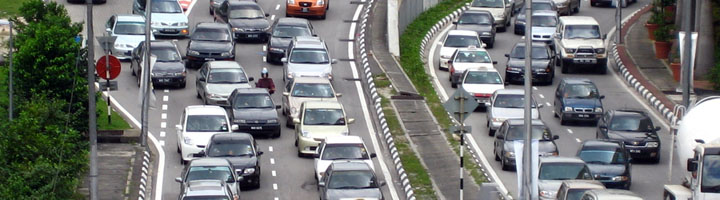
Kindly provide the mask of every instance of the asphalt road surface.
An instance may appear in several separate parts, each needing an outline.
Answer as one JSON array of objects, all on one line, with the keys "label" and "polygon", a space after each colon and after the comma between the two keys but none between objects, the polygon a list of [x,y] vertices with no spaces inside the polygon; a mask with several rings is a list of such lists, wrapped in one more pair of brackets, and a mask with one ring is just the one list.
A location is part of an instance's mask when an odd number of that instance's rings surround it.
[{"label": "asphalt road surface", "polygon": [[[280,119],[283,124],[282,136],[276,139],[258,138],[259,150],[266,152],[261,157],[261,188],[246,190],[240,195],[244,199],[318,199],[317,185],[313,177],[313,158],[297,158],[294,142],[294,130],[284,127],[285,120]],[[187,87],[183,89],[167,88],[155,88],[154,93],[157,99],[149,114],[149,131],[158,141],[165,153],[164,168],[155,171],[162,173],[162,192],[154,191],[165,199],[176,198],[179,194],[179,184],[173,180],[180,175],[183,168],[179,155],[176,151],[177,137],[175,126],[179,121],[182,111],[186,106],[203,104],[196,96],[195,82],[196,70],[188,70]],[[376,135],[377,120],[367,110],[367,98],[359,82],[351,79],[361,77],[354,65],[342,60],[333,66],[335,79],[333,85],[337,91],[344,94],[339,100],[345,107],[348,116],[356,119],[355,123],[350,125],[350,134],[362,136],[370,152],[378,152],[378,157],[373,159],[378,178],[388,182],[388,186],[383,187],[382,191],[386,199],[401,199],[405,196],[396,192],[402,190],[393,166],[386,149]],[[333,2],[326,20],[311,20],[317,34],[326,41],[331,57],[341,59],[350,57],[353,43],[339,40],[349,38],[352,23],[342,22],[358,16],[359,6],[346,1]],[[282,82],[282,66],[265,63],[264,58],[266,48],[264,43],[237,43],[236,48],[236,59],[246,70],[249,76],[259,78],[261,68],[267,67],[279,91],[272,96],[276,104],[281,104]],[[116,79],[119,83],[119,89],[110,93],[135,119],[140,120],[140,103],[138,87],[129,67],[129,62],[123,62],[121,75]],[[94,7],[94,31],[96,36],[104,34],[104,25],[112,14],[131,14],[133,0],[118,0]],[[187,12],[191,29],[197,23],[214,21],[208,10],[209,0],[196,0]],[[263,0],[258,2],[261,7],[275,19],[285,16],[285,0]],[[62,0],[74,21],[85,22],[85,5],[68,4]],[[189,39],[177,38],[180,52],[184,54]],[[95,58],[104,54],[96,43]],[[164,40],[173,40],[173,38],[158,38]]]}]

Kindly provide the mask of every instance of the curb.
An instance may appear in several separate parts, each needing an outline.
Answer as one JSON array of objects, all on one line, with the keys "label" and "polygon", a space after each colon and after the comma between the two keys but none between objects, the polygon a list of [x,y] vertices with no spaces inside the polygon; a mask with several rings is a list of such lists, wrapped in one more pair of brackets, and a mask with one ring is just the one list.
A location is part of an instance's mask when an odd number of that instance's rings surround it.
[{"label": "curb", "polygon": [[150,161],[151,161],[150,156],[150,152],[147,150],[144,151],[143,160],[143,165],[141,171],[141,175],[139,187],[139,195],[138,200],[145,200],[145,197],[147,193],[146,188],[147,188],[148,180],[149,176],[148,176]]},{"label": "curb", "polygon": [[[674,109],[676,105],[664,95],[643,76],[639,72],[635,64],[628,55],[624,45],[613,44],[611,51],[617,66],[617,70],[630,86],[631,86],[653,107],[669,122],[674,123],[678,120],[677,115],[672,109]],[[628,20],[622,24],[620,36],[624,38],[630,27],[635,24],[640,17],[651,10],[652,6],[649,4],[632,14]]]},{"label": "curb", "polygon": [[368,17],[370,14],[374,1],[375,0],[369,0],[361,16],[358,43],[357,41],[360,57],[360,64],[363,68],[363,71],[368,84],[367,85],[368,90],[372,99],[372,102],[382,129],[382,137],[386,143],[390,153],[396,170],[400,179],[405,196],[407,200],[415,200],[414,192],[407,175],[401,162],[399,153],[396,147],[382,109],[381,100],[374,83],[374,79],[371,70],[366,49],[365,41]]}]

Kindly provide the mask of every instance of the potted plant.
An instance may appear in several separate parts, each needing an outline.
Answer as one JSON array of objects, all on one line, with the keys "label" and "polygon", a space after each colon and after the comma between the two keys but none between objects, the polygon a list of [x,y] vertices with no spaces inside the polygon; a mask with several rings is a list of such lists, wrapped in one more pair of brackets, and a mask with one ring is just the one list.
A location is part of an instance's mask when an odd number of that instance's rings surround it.
[{"label": "potted plant", "polygon": [[651,40],[655,40],[654,32],[657,30],[660,25],[664,23],[664,18],[662,13],[658,11],[656,7],[652,7],[652,13],[650,18],[645,25],[645,28],[646,26],[648,32],[648,36]]},{"label": "potted plant", "polygon": [[670,48],[671,43],[669,42],[672,38],[671,34],[670,34],[672,30],[672,26],[671,25],[661,24],[658,28],[658,29],[654,31],[655,41],[655,48],[656,58],[661,59],[667,59],[669,54]]}]

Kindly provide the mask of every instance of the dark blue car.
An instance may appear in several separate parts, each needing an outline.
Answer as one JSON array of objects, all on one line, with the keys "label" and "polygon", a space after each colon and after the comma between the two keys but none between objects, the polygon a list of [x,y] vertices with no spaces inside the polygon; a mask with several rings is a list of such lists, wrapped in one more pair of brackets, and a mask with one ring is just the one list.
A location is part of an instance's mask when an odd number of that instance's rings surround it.
[{"label": "dark blue car", "polygon": [[561,125],[566,125],[568,121],[585,122],[592,122],[594,125],[603,114],[602,100],[604,96],[599,94],[598,90],[594,83],[588,79],[584,78],[563,78],[555,91],[555,99],[554,103],[555,111],[555,117],[560,118]]}]

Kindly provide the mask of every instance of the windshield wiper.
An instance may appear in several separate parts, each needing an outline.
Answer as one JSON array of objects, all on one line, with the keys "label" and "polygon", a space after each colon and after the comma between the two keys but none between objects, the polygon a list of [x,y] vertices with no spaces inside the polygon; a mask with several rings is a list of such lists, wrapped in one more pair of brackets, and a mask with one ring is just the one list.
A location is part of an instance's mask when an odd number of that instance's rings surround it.
[{"label": "windshield wiper", "polygon": [[713,186],[702,186],[702,188],[701,188],[703,192],[720,192],[720,185],[715,185]]},{"label": "windshield wiper", "polygon": [[253,154],[224,154],[222,155],[216,155],[212,157],[239,157],[250,156]]},{"label": "windshield wiper", "polygon": [[369,186],[343,186],[339,187],[336,187],[332,189],[360,189],[373,188],[375,187]]}]

